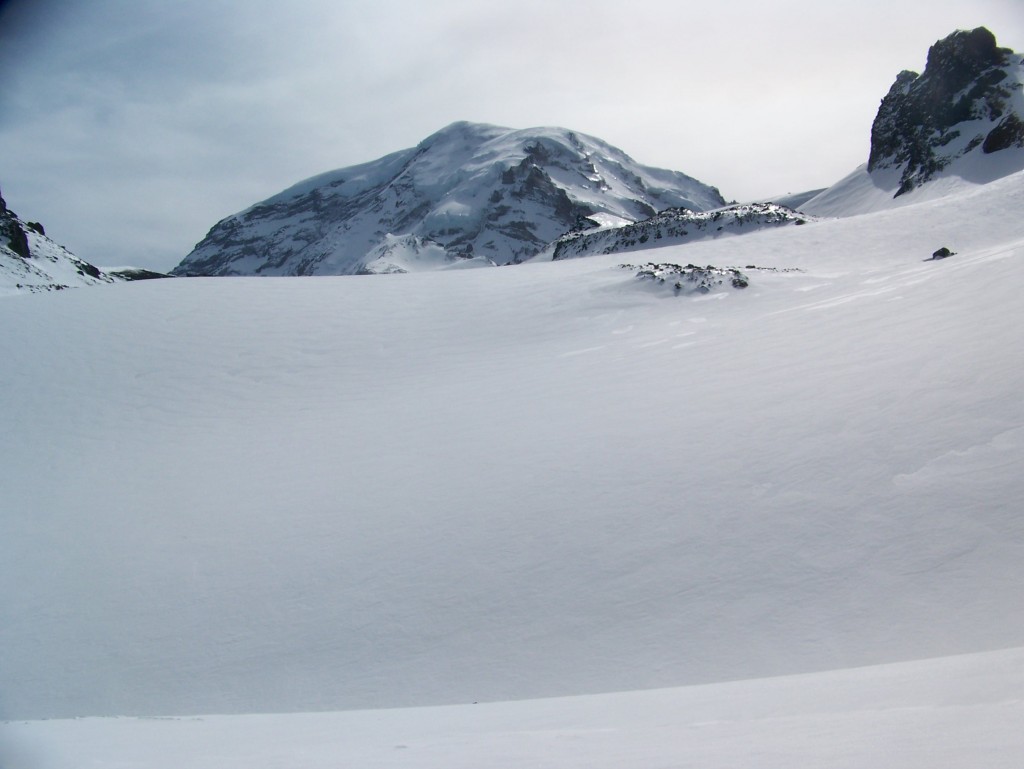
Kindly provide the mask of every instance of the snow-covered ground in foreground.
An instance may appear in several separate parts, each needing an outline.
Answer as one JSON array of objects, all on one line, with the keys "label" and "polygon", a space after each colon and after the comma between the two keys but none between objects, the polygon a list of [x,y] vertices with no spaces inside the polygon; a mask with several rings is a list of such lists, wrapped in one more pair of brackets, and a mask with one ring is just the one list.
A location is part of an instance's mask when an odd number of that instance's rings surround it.
[{"label": "snow-covered ground in foreground", "polygon": [[[781,269],[749,271],[750,287],[687,298],[634,278],[616,255],[508,268],[373,277],[149,281],[0,301],[0,495],[0,672],[0,718],[23,719],[392,708],[553,697],[764,678],[1024,646],[1024,397],[1024,218],[1024,177],[1018,174],[949,197],[872,214],[651,251],[653,261]],[[792,686],[819,704],[734,728],[820,754],[848,733],[853,745],[880,731],[913,742],[923,766],[1018,765],[1022,738],[985,731],[1018,714],[1020,654],[977,657],[985,676],[939,661],[952,694],[892,706],[902,687],[883,688],[831,719],[828,703],[862,672],[577,701],[583,707],[666,711],[660,746],[684,728],[657,699],[719,697],[735,705],[777,702],[769,687]],[[176,722],[89,719],[81,722],[3,726],[8,750],[37,741],[153,748],[137,765],[159,767]],[[556,704],[495,705],[484,739],[522,750],[533,712],[577,745],[574,756],[604,755],[603,732],[577,733]],[[361,714],[215,721],[227,737],[184,737],[215,756],[178,764],[223,766],[247,748],[229,735],[338,718],[359,726],[392,716]],[[446,715],[473,724],[468,710],[400,711],[407,724],[439,717],[432,744],[443,753]],[[707,749],[733,756],[744,749],[723,737]],[[518,714],[511,735],[496,727],[502,712]],[[924,261],[941,245],[957,253],[944,261]],[[717,720],[709,704],[686,724]]]},{"label": "snow-covered ground in foreground", "polygon": [[1024,764],[1024,648],[1004,651],[808,675],[659,690],[489,704],[372,711],[196,717],[161,719],[109,718],[0,724],[0,765],[10,769],[79,769],[83,767],[145,767],[149,769],[333,769],[337,767],[402,767],[408,769],[472,769],[672,767],[725,767],[862,769],[869,766],[892,769],[1017,769]]}]

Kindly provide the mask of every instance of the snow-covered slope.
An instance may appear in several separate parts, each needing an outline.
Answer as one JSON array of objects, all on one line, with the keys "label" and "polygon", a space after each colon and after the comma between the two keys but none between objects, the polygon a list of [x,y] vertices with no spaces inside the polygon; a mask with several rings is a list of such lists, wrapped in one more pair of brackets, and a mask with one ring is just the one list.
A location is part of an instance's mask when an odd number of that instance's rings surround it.
[{"label": "snow-covered slope", "polygon": [[997,46],[995,37],[983,27],[970,31],[957,31],[931,47],[923,74],[902,71],[883,100],[873,123],[869,161],[832,187],[800,206],[801,210],[820,215],[851,215],[919,202],[982,184],[1024,169],[1024,55]]},{"label": "snow-covered slope", "polygon": [[372,249],[367,255],[360,270],[364,274],[383,274],[413,272],[440,269],[455,269],[496,266],[493,261],[484,257],[461,257],[453,256],[439,243],[413,235],[396,236],[388,234],[380,244]]},{"label": "snow-covered slope", "polygon": [[824,192],[826,188],[819,188],[794,193],[790,192],[780,194],[752,202],[775,203],[790,208],[798,210],[809,200]]},{"label": "snow-covered slope", "polygon": [[566,769],[622,769],[626,767],[755,767],[762,769],[862,769],[869,766],[896,769],[1019,769],[1024,758],[1024,649],[1019,649],[783,678],[733,682],[694,687],[515,702],[372,711],[147,719],[87,719],[0,724],[0,767],[40,769],[180,769],[184,767],[219,769],[336,769],[340,766],[415,769],[520,769],[533,766]]},{"label": "snow-covered slope", "polygon": [[[391,272],[450,265],[460,260],[502,264],[524,260],[587,217],[609,215],[635,222],[670,206],[701,210],[724,204],[717,190],[680,173],[642,166],[617,149],[596,138],[558,128],[515,130],[488,125],[460,122],[448,126],[414,147],[363,165],[334,171],[305,181],[249,209],[219,222],[174,271],[177,275],[331,275],[378,271]],[[381,248],[394,253],[395,240],[402,242],[401,253],[415,258],[381,259]]]},{"label": "snow-covered slope", "polygon": [[728,235],[748,234],[759,229],[790,224],[802,225],[811,220],[809,216],[775,203],[753,203],[729,206],[704,212],[695,212],[682,209],[670,209],[637,223],[618,223],[587,230],[570,232],[560,237],[535,257],[535,261],[548,261],[602,254],[621,253],[659,248]]},{"label": "snow-covered slope", "polygon": [[[193,279],[33,296],[0,304],[1,493],[0,540],[0,714],[6,718],[245,712],[435,705],[660,687],[816,671],[1024,645],[1024,521],[1019,512],[1024,493],[1024,338],[1019,293],[1024,277],[1024,179],[1016,174],[959,196],[873,214],[658,249],[659,261],[772,268],[748,272],[749,286],[679,297],[621,267],[618,255],[488,270],[309,280]],[[941,245],[957,256],[925,261]]]},{"label": "snow-covered slope", "polygon": [[66,249],[46,237],[43,227],[38,222],[24,222],[12,211],[8,209],[4,200],[0,196],[0,296],[16,294],[59,290],[72,287],[97,285],[116,282],[115,277],[75,256]]}]

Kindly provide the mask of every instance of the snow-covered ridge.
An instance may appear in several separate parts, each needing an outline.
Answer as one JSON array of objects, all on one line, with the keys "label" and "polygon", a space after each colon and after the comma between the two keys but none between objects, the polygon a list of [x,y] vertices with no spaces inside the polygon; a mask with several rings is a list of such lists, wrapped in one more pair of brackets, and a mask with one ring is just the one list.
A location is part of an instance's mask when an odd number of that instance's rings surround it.
[{"label": "snow-covered ridge", "polygon": [[78,257],[46,236],[44,229],[38,222],[25,222],[6,206],[5,201],[0,196],[0,295],[5,295],[60,290],[72,287],[97,285],[115,282],[116,278]]},{"label": "snow-covered ridge", "polygon": [[[524,261],[589,217],[634,222],[673,206],[702,211],[725,203],[717,190],[680,173],[641,165],[620,150],[596,138],[561,128],[510,129],[461,121],[444,128],[414,147],[372,162],[324,174],[305,181],[217,224],[173,272],[180,275],[319,275],[402,270],[409,259],[381,259],[381,247],[394,254],[395,238],[404,243],[403,253],[416,256],[414,267],[453,265],[458,259],[503,264]],[[419,258],[427,246],[443,249],[428,259]]]},{"label": "snow-covered ridge", "polygon": [[729,206],[702,212],[679,209],[666,210],[646,220],[629,224],[567,233],[548,246],[535,260],[539,261],[567,259],[593,255],[635,251],[674,245],[728,235],[747,233],[760,229],[791,224],[802,225],[816,218],[776,203],[749,203]]}]

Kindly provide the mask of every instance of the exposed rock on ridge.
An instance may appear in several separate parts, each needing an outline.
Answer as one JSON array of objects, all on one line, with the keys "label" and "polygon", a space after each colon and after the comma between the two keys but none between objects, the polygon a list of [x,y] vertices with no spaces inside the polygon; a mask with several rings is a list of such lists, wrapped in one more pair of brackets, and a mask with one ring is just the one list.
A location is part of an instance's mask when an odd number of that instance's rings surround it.
[{"label": "exposed rock on ridge", "polygon": [[60,290],[66,288],[116,282],[115,278],[89,263],[79,258],[45,236],[43,226],[37,222],[24,222],[11,210],[0,195],[0,295]]},{"label": "exposed rock on ridge", "polygon": [[775,227],[790,224],[802,225],[815,218],[776,203],[753,203],[729,206],[710,211],[696,212],[679,209],[666,210],[647,220],[622,226],[567,233],[551,244],[537,259],[557,260],[602,254],[628,252],[747,232],[767,227]]},{"label": "exposed rock on ridge", "polygon": [[997,47],[994,35],[987,29],[980,27],[970,31],[957,31],[930,47],[924,74],[902,71],[883,100],[873,124],[868,171],[893,167],[901,169],[897,196],[907,192],[930,179],[958,158],[978,149],[989,154],[1011,147],[1024,147],[1021,57],[1009,49]]},{"label": "exposed rock on ridge", "polygon": [[4,199],[0,195],[0,243],[18,256],[29,259],[30,253],[26,233],[19,220],[14,213],[8,210]]},{"label": "exposed rock on ridge", "polygon": [[[173,272],[178,275],[290,275],[349,274],[458,266],[459,262],[507,264],[526,260],[580,222],[605,217],[620,221],[637,221],[670,207],[704,210],[725,204],[717,190],[680,173],[643,166],[601,140],[563,129],[549,128],[519,130],[462,122],[446,127],[414,147],[369,163],[316,176],[217,224]],[[402,258],[392,258],[399,248]]]}]

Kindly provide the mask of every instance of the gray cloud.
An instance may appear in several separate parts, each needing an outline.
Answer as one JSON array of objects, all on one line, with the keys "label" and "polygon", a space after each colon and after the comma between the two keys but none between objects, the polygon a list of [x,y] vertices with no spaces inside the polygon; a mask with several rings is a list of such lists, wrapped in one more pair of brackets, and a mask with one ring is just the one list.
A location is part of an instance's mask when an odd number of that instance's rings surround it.
[{"label": "gray cloud", "polygon": [[561,125],[602,137],[648,164],[674,168],[718,186],[727,197],[742,199],[830,184],[866,159],[869,127],[878,103],[899,70],[922,67],[928,45],[957,27],[989,26],[1005,46],[1024,47],[1024,23],[1016,0],[980,2],[869,0],[857,4],[759,3],[738,0],[710,3],[634,1],[480,3],[466,0],[284,3],[180,0],[173,4],[119,0],[16,0],[0,6],[0,184],[12,209],[45,223],[50,234],[91,262],[171,268],[216,221],[305,177],[408,147],[449,122],[463,118],[512,126]]}]

